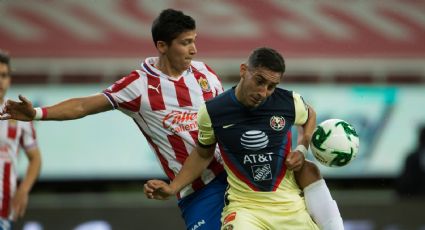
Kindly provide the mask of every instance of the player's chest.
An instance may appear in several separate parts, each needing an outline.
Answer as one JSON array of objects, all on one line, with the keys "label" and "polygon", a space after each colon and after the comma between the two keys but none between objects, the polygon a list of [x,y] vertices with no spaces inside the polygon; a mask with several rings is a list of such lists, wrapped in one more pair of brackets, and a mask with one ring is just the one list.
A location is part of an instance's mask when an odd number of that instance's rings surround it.
[{"label": "player's chest", "polygon": [[13,120],[2,120],[4,121],[0,121],[0,145],[7,143],[9,144],[17,142],[20,138],[22,134],[22,129],[19,121]]},{"label": "player's chest", "polygon": [[195,110],[206,101],[216,96],[217,92],[216,88],[205,78],[200,80],[189,76],[190,77],[181,78],[177,80],[173,80],[161,78],[146,78],[143,83],[143,88],[144,92],[142,99],[142,107],[144,111],[150,110],[154,112],[165,112],[174,110],[180,108],[188,109],[193,108]]},{"label": "player's chest", "polygon": [[283,113],[269,114],[265,113],[261,113],[256,115],[249,115],[232,117],[226,121],[220,122],[220,125],[214,125],[214,131],[216,136],[220,143],[232,149],[233,152],[240,152],[264,150],[266,149],[270,150],[281,145],[283,140],[287,139],[288,132],[291,128],[293,123],[293,117],[287,116]]}]

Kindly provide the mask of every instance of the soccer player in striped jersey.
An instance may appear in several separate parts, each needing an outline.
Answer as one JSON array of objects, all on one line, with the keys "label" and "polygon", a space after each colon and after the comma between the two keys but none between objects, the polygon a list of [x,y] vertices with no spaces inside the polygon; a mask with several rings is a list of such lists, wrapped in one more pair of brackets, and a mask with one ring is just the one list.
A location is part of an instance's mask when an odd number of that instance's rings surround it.
[{"label": "soccer player in striped jersey", "polygon": [[[0,209],[0,229],[5,230],[12,229],[12,221],[16,221],[20,217],[24,216],[27,206],[29,197],[29,193],[35,182],[39,174],[41,166],[41,155],[37,144],[35,131],[32,122],[25,122],[13,120],[1,120],[0,123]],[[4,106],[5,100],[5,95],[11,84],[11,72],[10,59],[9,55],[0,50],[0,104]],[[22,147],[28,159],[28,164],[25,176],[21,180],[17,186],[17,165],[19,148]]]},{"label": "soccer player in striped jersey", "polygon": [[[153,41],[158,51],[158,57],[149,57],[142,62],[140,68],[119,80],[101,93],[85,97],[68,99],[52,106],[34,109],[30,101],[20,95],[20,102],[9,101],[4,111],[9,114],[7,118],[27,121],[36,119],[49,120],[65,120],[78,119],[88,115],[118,109],[133,119],[148,142],[160,163],[166,175],[172,180],[179,171],[188,155],[195,146],[198,134],[197,119],[198,108],[206,101],[223,92],[221,81],[211,68],[204,63],[193,60],[197,52],[195,44],[196,38],[196,26],[193,18],[173,9],[163,10],[154,21],[151,28]],[[220,154],[217,150],[212,161],[199,177],[180,191],[177,195],[178,201],[187,229],[219,229],[221,212],[224,205],[224,193],[227,186],[226,175],[224,171]]]},{"label": "soccer player in striped jersey", "polygon": [[[222,230],[246,230],[288,229],[295,230],[319,229],[307,210],[306,203],[321,229],[342,230],[343,226],[339,211],[323,179],[313,181],[304,188],[305,202],[297,183],[312,175],[307,175],[305,167],[311,168],[311,163],[304,162],[304,158],[301,152],[306,152],[316,123],[316,116],[313,108],[306,104],[300,95],[294,92],[277,88],[285,70],[284,58],[275,50],[268,48],[260,48],[253,51],[247,62],[240,66],[240,80],[237,86],[206,102],[198,111],[198,125],[199,129],[198,144],[187,160],[177,176],[169,185],[159,180],[148,181],[146,185],[148,198],[163,199],[177,192],[196,178],[212,160],[218,143],[228,177],[229,187],[226,193],[226,204],[222,216]],[[293,125],[300,126],[302,136],[296,149],[291,149],[291,129]],[[312,203],[311,196],[315,197]]]},{"label": "soccer player in striped jersey", "polygon": [[[215,97],[223,92],[221,81],[211,68],[202,62],[192,60],[197,52],[195,44],[196,38],[196,27],[193,19],[179,11],[169,9],[163,11],[154,21],[152,27],[152,35],[154,43],[159,55],[155,57],[146,58],[138,69],[116,82],[102,93],[92,96],[68,99],[52,106],[40,108],[33,108],[31,102],[21,95],[20,102],[8,101],[1,119],[32,120],[36,119],[47,120],[65,120],[78,119],[84,116],[117,109],[131,117],[135,122],[159,160],[164,171],[170,180],[174,179],[181,169],[187,157],[197,145],[198,133],[197,114],[199,109],[206,101]],[[218,230],[221,225],[220,219],[224,203],[224,195],[227,185],[226,175],[224,171],[220,152],[217,148],[211,161],[198,177],[182,188],[176,193],[179,207],[188,229]],[[306,176],[300,176],[299,185],[303,186],[319,179],[320,175],[304,170]]]}]

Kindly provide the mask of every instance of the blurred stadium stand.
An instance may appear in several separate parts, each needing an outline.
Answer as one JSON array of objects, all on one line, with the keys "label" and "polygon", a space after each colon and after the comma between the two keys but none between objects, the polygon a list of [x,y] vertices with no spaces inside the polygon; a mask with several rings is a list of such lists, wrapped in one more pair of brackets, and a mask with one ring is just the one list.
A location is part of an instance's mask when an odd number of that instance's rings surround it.
[{"label": "blurred stadium stand", "polygon": [[425,54],[423,1],[417,0],[409,1],[391,0],[381,5],[379,1],[310,1],[294,2],[282,0],[256,1],[233,0],[229,1],[212,0],[192,1],[177,0],[154,4],[150,1],[102,1],[94,0],[62,1],[58,0],[44,1],[19,1],[2,0],[1,5],[2,19],[0,23],[0,30],[2,34],[1,47],[10,51],[15,58],[16,83],[94,83],[103,82],[110,83],[135,68],[144,57],[156,54],[150,36],[150,25],[153,18],[164,8],[171,7],[182,9],[197,19],[198,27],[198,57],[211,64],[224,80],[233,80],[239,64],[252,48],[267,45],[280,50],[288,61],[288,74],[286,81],[312,83],[419,83],[425,81],[424,52]]},{"label": "blurred stadium stand", "polygon": [[[176,0],[162,1],[140,0],[135,1],[115,0],[32,0],[0,0],[0,49],[8,50],[13,57],[13,81],[12,98],[19,93],[31,96],[44,103],[58,100],[64,96],[83,96],[85,92],[97,92],[136,68],[145,57],[157,55],[150,36],[151,21],[164,8],[180,9],[197,19],[198,35],[197,41],[198,59],[210,64],[228,86],[238,81],[238,67],[253,47],[270,46],[282,52],[287,61],[287,73],[283,81],[286,86],[293,87],[308,95],[317,107],[327,107],[324,100],[330,97],[348,98],[347,107],[355,107],[367,103],[357,111],[368,119],[360,133],[371,140],[361,140],[362,152],[372,157],[356,159],[359,166],[346,169],[347,175],[340,170],[322,168],[346,221],[346,229],[366,230],[373,229],[397,230],[425,229],[423,217],[424,199],[414,198],[407,200],[398,198],[392,188],[405,156],[414,145],[416,127],[425,120],[425,0],[351,1],[323,0],[318,1],[260,0]],[[77,229],[77,225],[93,220],[106,220],[112,229],[183,229],[183,224],[174,200],[165,203],[148,201],[142,197],[141,189],[142,181],[151,178],[151,174],[98,178],[94,176],[80,177],[84,172],[77,164],[75,177],[52,177],[54,170],[44,174],[34,189],[26,219],[18,223],[17,229],[55,229]],[[62,160],[49,161],[66,151],[50,151],[56,143],[58,149],[70,148],[65,141],[52,141],[52,133],[64,139],[71,138],[83,148],[84,143],[75,134],[84,135],[79,126],[71,124],[40,125],[40,141],[44,156],[44,168],[57,164]],[[69,130],[71,137],[61,133],[60,129]],[[85,87],[86,91],[79,91],[77,95],[72,93]],[[139,137],[135,128],[132,135]],[[96,122],[96,118],[86,122]]]}]

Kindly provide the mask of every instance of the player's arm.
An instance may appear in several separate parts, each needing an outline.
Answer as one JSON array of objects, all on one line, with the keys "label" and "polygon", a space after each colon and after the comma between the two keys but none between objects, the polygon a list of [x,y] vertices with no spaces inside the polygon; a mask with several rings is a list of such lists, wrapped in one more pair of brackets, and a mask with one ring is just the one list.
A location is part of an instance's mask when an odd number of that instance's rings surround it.
[{"label": "player's arm", "polygon": [[308,117],[306,122],[302,125],[298,126],[298,137],[297,141],[298,145],[302,145],[306,147],[307,150],[310,144],[313,132],[316,126],[316,113],[314,109],[310,106],[308,108]]},{"label": "player's arm", "polygon": [[36,181],[41,169],[41,155],[38,147],[34,147],[26,150],[25,152],[28,159],[28,164],[25,176],[23,178],[16,191],[12,200],[13,219],[16,220],[16,219],[24,216],[27,207],[29,194],[33,186]]},{"label": "player's arm", "polygon": [[186,159],[182,168],[171,183],[168,184],[161,180],[149,180],[144,186],[144,192],[147,197],[151,199],[165,200],[169,198],[169,196],[176,194],[187,185],[193,182],[193,181],[201,176],[203,171],[207,168],[214,156],[215,145],[206,147],[202,147],[197,145],[192,151],[188,158]]},{"label": "player's arm", "polygon": [[205,105],[200,108],[198,115],[198,125],[199,129],[198,136],[198,143],[186,160],[182,168],[178,174],[169,185],[162,181],[158,180],[151,180],[146,183],[144,187],[145,194],[148,198],[161,199],[167,199],[170,195],[174,195],[187,185],[191,183],[196,179],[200,177],[202,173],[208,166],[213,159],[216,146],[216,139],[211,124],[210,118],[206,109]]},{"label": "player's arm", "polygon": [[171,189],[175,194],[187,185],[191,183],[196,179],[200,177],[202,173],[208,166],[214,157],[215,145],[210,146],[206,147],[202,147],[198,144],[197,146],[186,160],[180,172],[170,184]]},{"label": "player's arm", "polygon": [[8,99],[1,115],[1,119],[11,119],[29,121],[36,119],[51,120],[69,120],[81,118],[85,116],[113,109],[114,108],[104,94],[97,94],[96,95],[77,98],[73,98],[63,101],[51,106],[35,109],[30,101],[21,95],[19,97],[20,102],[9,100]]},{"label": "player's arm", "polygon": [[295,112],[295,120],[294,124],[300,127],[301,131],[299,131],[298,144],[296,148],[291,152],[288,155],[285,162],[288,168],[298,172],[303,167],[305,160],[305,156],[307,153],[312,134],[316,124],[316,115],[314,110],[311,106],[307,105],[299,94],[293,93],[294,104]]}]

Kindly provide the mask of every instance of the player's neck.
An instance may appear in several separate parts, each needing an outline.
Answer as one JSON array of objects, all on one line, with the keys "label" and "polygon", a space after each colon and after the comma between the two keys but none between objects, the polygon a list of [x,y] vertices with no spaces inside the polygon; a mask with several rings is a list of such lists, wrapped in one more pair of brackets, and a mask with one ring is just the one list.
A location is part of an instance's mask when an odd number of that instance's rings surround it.
[{"label": "player's neck", "polygon": [[172,66],[168,59],[164,58],[159,58],[157,63],[155,63],[155,67],[163,73],[167,75],[172,78],[176,78],[180,77],[183,73],[185,71],[179,70],[177,69]]},{"label": "player's neck", "polygon": [[235,89],[235,96],[238,102],[245,106],[243,103],[242,98],[241,91],[241,87],[240,83],[238,84],[237,85]]}]

